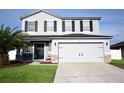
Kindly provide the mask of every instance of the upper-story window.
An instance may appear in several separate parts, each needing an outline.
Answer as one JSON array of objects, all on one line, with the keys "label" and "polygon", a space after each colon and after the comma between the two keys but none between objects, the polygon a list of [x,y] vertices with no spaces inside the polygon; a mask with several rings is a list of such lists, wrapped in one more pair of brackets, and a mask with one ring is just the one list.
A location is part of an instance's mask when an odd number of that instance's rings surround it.
[{"label": "upper-story window", "polygon": [[65,31],[72,31],[72,22],[70,21],[65,21]]},{"label": "upper-story window", "polygon": [[54,21],[47,21],[47,31],[54,31]]},{"label": "upper-story window", "polygon": [[63,32],[67,31],[71,31],[74,32],[75,30],[75,22],[73,21],[62,21],[62,28]]},{"label": "upper-story window", "polygon": [[56,32],[57,30],[57,21],[44,21],[44,32],[51,31],[52,31]]},{"label": "upper-story window", "polygon": [[88,31],[92,32],[93,30],[93,25],[92,21],[88,21],[84,20],[82,21],[80,21],[80,29],[81,33],[83,31]]},{"label": "upper-story window", "polygon": [[36,21],[25,21],[25,32],[30,31],[37,31],[38,26],[38,22]]},{"label": "upper-story window", "polygon": [[28,31],[35,31],[35,21],[28,21],[28,29],[27,27]]},{"label": "upper-story window", "polygon": [[90,31],[90,26],[89,21],[83,21],[83,30],[86,31]]}]

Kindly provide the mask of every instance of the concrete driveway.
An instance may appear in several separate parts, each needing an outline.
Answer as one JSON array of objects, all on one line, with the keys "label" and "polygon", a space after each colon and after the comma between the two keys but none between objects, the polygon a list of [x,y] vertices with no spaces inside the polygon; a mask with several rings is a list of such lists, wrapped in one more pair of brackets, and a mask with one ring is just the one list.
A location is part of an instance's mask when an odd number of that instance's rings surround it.
[{"label": "concrete driveway", "polygon": [[54,81],[56,83],[123,83],[124,81],[124,70],[114,66],[104,63],[78,63],[74,62],[76,63],[59,63],[58,66]]}]

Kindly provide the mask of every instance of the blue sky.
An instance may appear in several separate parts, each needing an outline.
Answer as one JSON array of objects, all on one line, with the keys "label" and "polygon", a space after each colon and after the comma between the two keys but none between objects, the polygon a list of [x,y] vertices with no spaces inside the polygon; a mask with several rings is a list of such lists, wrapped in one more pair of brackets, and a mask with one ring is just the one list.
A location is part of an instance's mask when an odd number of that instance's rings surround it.
[{"label": "blue sky", "polygon": [[[104,35],[110,35],[114,36],[112,40],[111,39],[111,44],[119,42],[124,40],[124,9],[117,9],[119,10],[112,9],[114,10],[109,9],[105,10],[107,9],[46,9],[50,12],[60,16],[65,16],[67,17],[74,16],[78,17],[83,16],[88,17],[86,16],[90,17],[93,16],[91,17],[97,16],[102,17],[101,21],[100,22],[100,33]],[[36,10],[31,9],[18,9],[20,10],[16,9],[0,9],[0,24],[3,24],[8,25],[14,27],[19,26],[17,27],[21,27],[21,25],[20,16],[25,15],[23,14],[29,13]]]}]

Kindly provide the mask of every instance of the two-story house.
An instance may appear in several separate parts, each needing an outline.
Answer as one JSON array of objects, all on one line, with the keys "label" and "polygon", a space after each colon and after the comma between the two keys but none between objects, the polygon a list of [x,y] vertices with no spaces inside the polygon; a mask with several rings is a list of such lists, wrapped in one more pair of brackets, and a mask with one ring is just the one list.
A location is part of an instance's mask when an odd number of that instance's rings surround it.
[{"label": "two-story house", "polygon": [[102,17],[61,17],[48,12],[49,11],[43,10],[38,10],[38,11],[25,15],[21,17],[23,34],[24,33],[27,33],[29,36],[29,41],[30,39],[32,45],[31,46],[29,52],[31,52],[33,55],[32,60],[34,61],[38,61],[45,60],[49,58],[51,59],[52,63],[65,62],[109,62],[111,61],[110,50],[109,39],[111,39],[113,37],[111,36],[100,35],[99,26],[99,22],[101,18]]}]

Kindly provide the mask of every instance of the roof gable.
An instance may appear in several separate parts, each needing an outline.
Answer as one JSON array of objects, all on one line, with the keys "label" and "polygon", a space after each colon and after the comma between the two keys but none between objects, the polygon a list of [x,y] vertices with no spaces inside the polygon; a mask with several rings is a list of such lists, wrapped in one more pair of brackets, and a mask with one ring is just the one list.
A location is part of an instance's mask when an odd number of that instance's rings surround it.
[{"label": "roof gable", "polygon": [[45,10],[37,10],[37,11],[30,13],[29,13],[25,15],[20,17],[21,21],[23,19],[31,16],[37,14],[41,12],[43,12],[49,15],[59,18],[61,18],[61,17],[51,13]]}]

